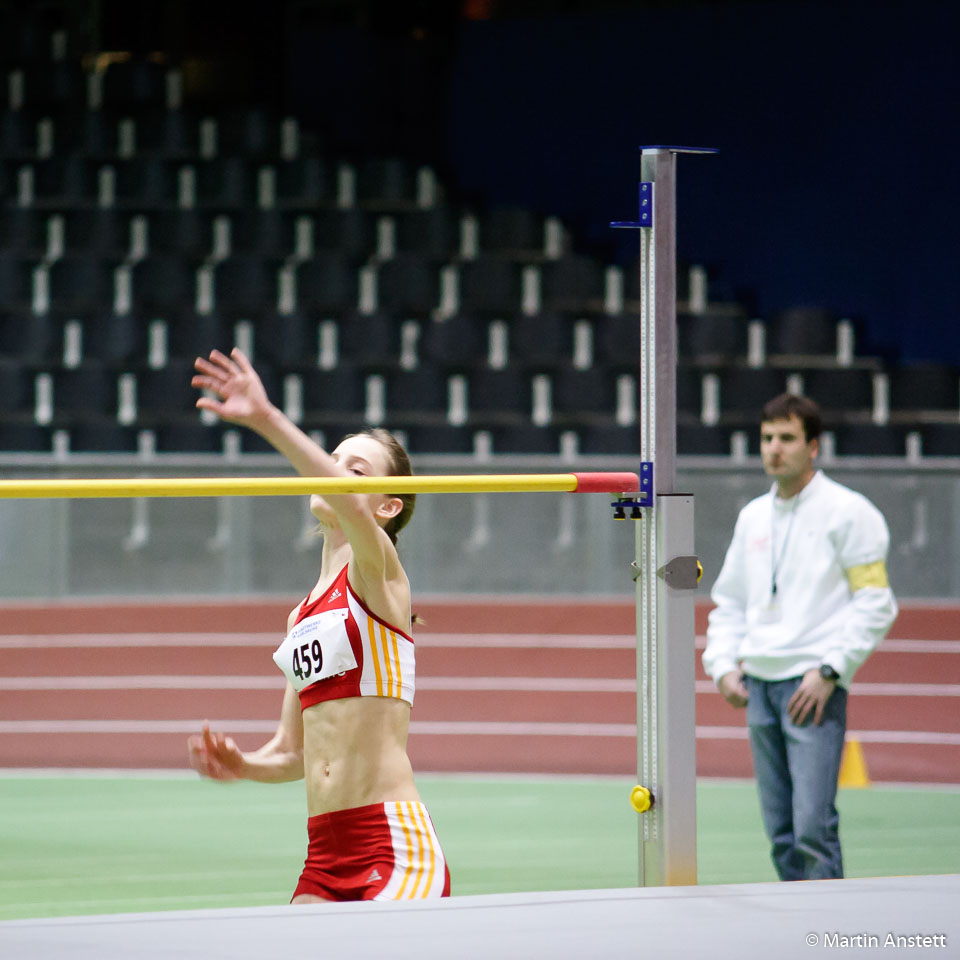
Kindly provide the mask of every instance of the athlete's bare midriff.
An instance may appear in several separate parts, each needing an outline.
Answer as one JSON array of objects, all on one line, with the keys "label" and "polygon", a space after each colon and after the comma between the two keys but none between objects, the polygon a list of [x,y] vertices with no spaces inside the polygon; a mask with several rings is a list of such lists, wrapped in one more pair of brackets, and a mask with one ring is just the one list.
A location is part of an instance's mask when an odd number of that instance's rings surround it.
[{"label": "athlete's bare midriff", "polygon": [[303,711],[304,775],[306,785],[309,816],[394,800],[419,800],[406,747],[411,706],[403,700],[381,697],[353,697],[317,703]]}]

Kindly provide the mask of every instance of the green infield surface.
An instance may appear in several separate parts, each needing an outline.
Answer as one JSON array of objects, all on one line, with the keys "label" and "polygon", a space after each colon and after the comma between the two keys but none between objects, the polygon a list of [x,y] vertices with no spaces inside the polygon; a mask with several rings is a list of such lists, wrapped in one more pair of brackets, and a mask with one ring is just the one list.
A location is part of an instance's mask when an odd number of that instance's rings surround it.
[{"label": "green infield surface", "polygon": [[[37,775],[12,770],[0,778],[0,919],[281,904],[289,901],[306,853],[306,813],[302,784],[213,783],[188,775],[116,774]],[[637,816],[627,803],[631,780],[426,775],[418,777],[419,789],[431,813],[451,869],[454,895],[628,887],[636,884]],[[847,877],[922,875],[960,872],[960,787],[873,786],[864,790],[841,790],[839,800]],[[698,785],[699,883],[742,883],[775,880],[762,831],[754,785],[748,782],[701,781]]]}]

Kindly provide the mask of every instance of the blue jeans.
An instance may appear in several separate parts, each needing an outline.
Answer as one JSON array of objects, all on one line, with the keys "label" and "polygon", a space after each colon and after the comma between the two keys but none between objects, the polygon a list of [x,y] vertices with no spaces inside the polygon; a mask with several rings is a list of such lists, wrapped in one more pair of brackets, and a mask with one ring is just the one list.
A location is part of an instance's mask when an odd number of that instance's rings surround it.
[{"label": "blue jeans", "polygon": [[844,875],[838,829],[839,818],[835,803],[846,724],[847,691],[838,685],[826,705],[821,725],[813,724],[813,710],[801,726],[792,722],[787,711],[787,704],[800,683],[800,677],[779,681],[766,681],[746,676],[745,681],[749,694],[747,722],[764,826],[772,846],[771,857],[781,880],[840,878]]}]

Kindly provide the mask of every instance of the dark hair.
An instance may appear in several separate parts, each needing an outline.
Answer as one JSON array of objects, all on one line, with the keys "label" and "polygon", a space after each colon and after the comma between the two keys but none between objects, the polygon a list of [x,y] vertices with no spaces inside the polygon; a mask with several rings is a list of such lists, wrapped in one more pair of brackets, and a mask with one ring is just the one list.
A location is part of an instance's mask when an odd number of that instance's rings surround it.
[{"label": "dark hair", "polygon": [[815,401],[807,397],[788,393],[784,393],[774,398],[765,404],[762,409],[762,421],[766,422],[780,419],[787,419],[795,415],[800,419],[803,426],[805,438],[808,443],[813,440],[819,438],[822,430],[822,419],[820,407]]},{"label": "dark hair", "polygon": [[[369,428],[347,436],[367,436],[376,440],[386,449],[388,456],[389,476],[412,476],[413,472],[408,453],[403,446],[391,432],[382,428]],[[415,509],[416,495],[412,493],[395,494],[401,500],[403,505],[399,513],[390,519],[384,529],[395,546],[399,533],[411,519]]]}]

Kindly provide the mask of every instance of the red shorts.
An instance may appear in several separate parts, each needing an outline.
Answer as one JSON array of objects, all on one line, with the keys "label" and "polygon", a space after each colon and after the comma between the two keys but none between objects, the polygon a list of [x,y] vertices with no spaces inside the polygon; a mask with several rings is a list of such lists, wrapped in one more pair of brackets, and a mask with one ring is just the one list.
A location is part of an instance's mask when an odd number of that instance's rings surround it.
[{"label": "red shorts", "polygon": [[426,807],[420,802],[402,801],[370,805],[313,816],[308,819],[309,852],[294,897],[305,893],[335,901],[370,900],[400,900],[450,896],[450,875]]}]

